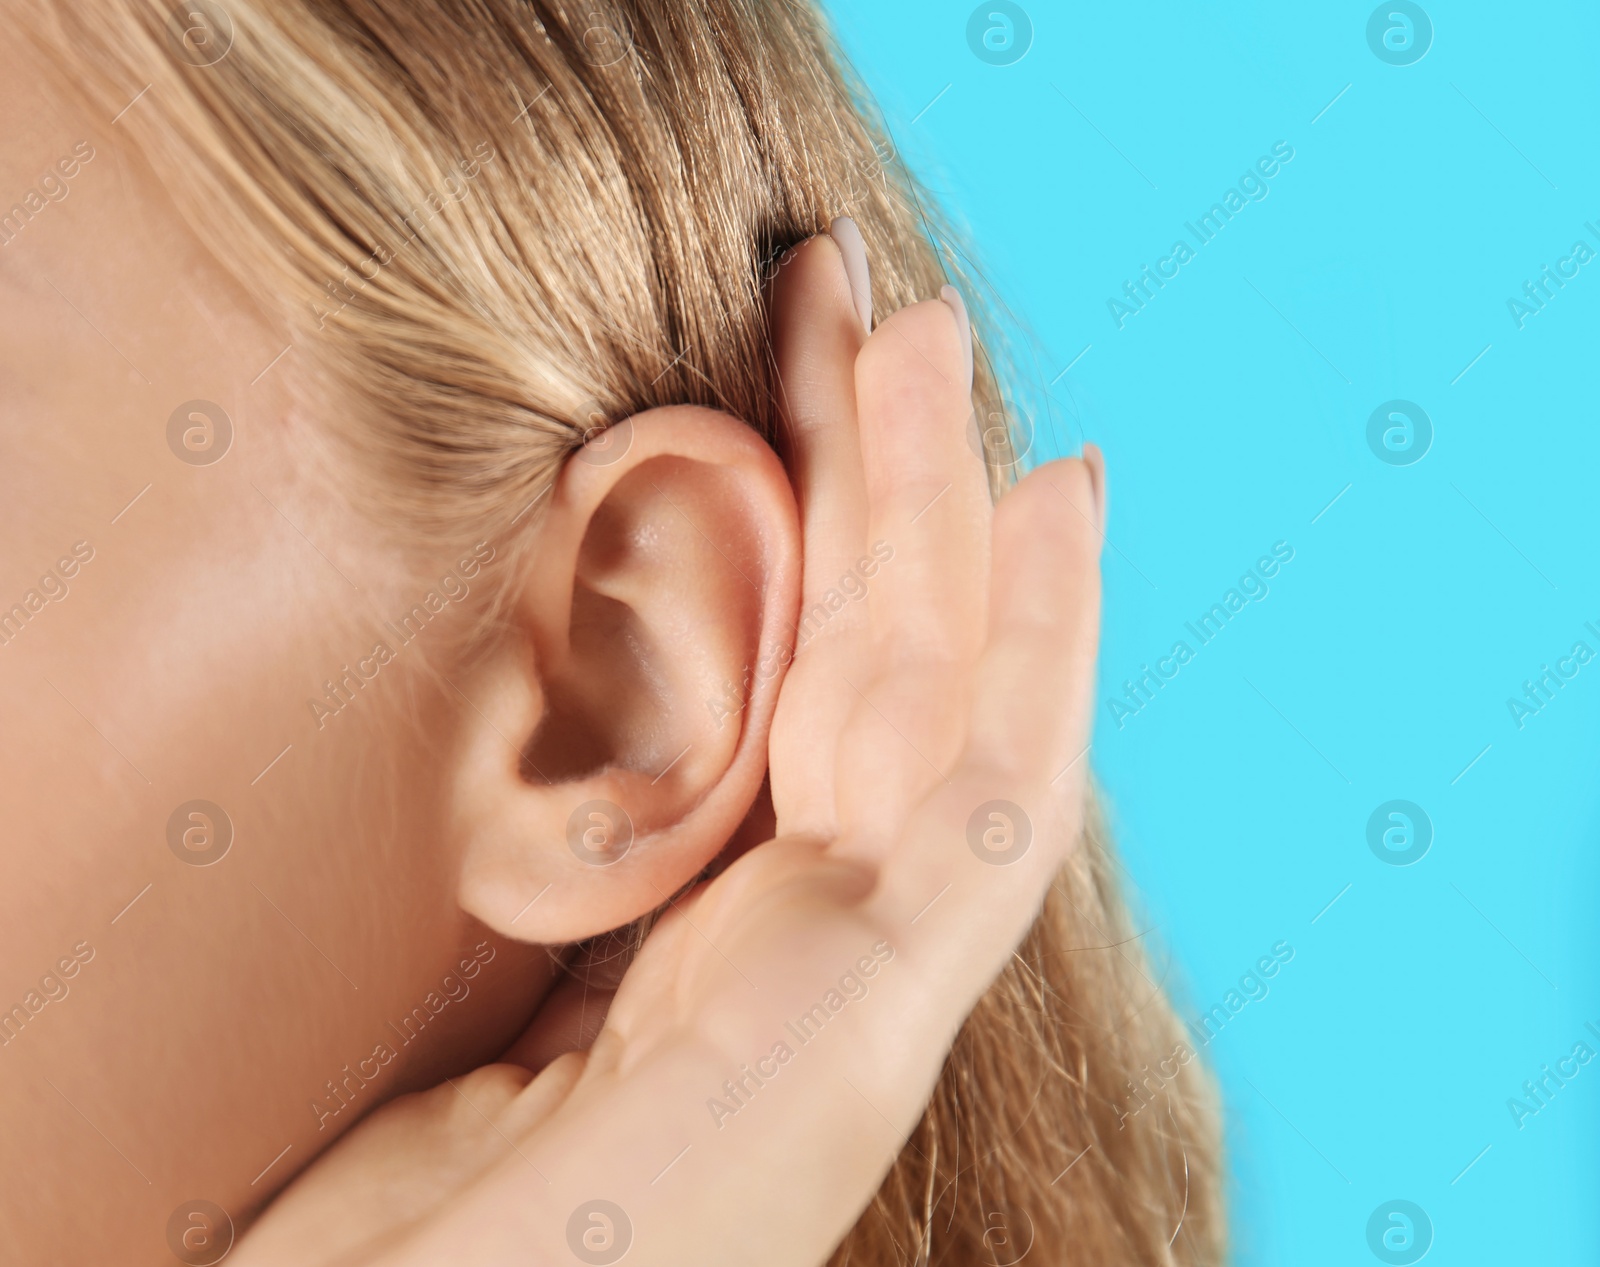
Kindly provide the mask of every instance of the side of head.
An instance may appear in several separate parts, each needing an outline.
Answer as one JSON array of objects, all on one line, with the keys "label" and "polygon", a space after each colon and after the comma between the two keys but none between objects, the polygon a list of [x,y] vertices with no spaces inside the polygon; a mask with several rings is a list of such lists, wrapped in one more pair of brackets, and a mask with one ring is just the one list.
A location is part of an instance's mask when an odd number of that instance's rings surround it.
[{"label": "side of head", "polygon": [[[644,918],[710,864],[760,796],[777,676],[755,671],[795,641],[799,562],[793,493],[784,467],[763,294],[787,247],[848,213],[862,228],[882,309],[938,292],[945,270],[920,228],[914,189],[857,109],[818,18],[803,6],[725,0],[647,5],[285,3],[190,8],[213,25],[191,29],[159,3],[78,6],[31,18],[38,43],[6,51],[5,107],[19,125],[0,153],[5,188],[38,190],[0,231],[7,456],[0,479],[0,753],[7,841],[0,873],[0,1129],[30,1156],[31,1175],[0,1198],[0,1223],[30,1253],[165,1262],[164,1221],[178,1203],[203,1195],[243,1218],[376,1102],[493,1058],[514,1038],[557,971],[547,951]],[[990,1080],[996,1104],[1026,1104],[1032,1071],[1060,1060],[1064,1011],[1096,1018],[1063,1041],[1096,1053],[1092,1085],[1050,1090],[1085,1129],[1117,1133],[1116,1082],[1177,1028],[1159,998],[1146,1024],[1103,1038],[1134,986],[1116,963],[1080,974],[1051,924],[1031,949],[1059,989],[1031,1019],[1037,1052],[1002,1076],[990,1055],[1029,991],[1005,981],[956,1051]],[[1059,1199],[994,1146],[988,1155],[1046,1228],[1163,1221],[1184,1164],[1150,1114],[1108,1145],[1092,1198]],[[925,1200],[913,1158],[884,1187],[897,1197],[853,1233],[854,1262],[882,1262]],[[1121,909],[1105,875],[1065,879],[1079,906],[1115,932]],[[1211,1149],[1200,1093],[1177,1107],[1195,1159]],[[64,1232],[39,1209],[65,1211],[93,1190],[102,1215]],[[964,1243],[982,1243],[983,1214],[957,1191]],[[979,358],[978,403],[998,407],[997,379]],[[1208,1236],[1200,1192],[1190,1198],[1191,1238]],[[1114,1198],[1134,1175],[1158,1200]],[[1141,1229],[1103,1243],[1155,1244]]]}]

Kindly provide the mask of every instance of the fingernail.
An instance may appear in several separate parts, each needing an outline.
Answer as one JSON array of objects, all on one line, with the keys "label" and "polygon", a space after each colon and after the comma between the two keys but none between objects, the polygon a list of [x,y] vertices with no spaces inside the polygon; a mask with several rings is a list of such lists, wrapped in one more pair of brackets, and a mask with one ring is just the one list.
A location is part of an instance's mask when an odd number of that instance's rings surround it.
[{"label": "fingernail", "polygon": [[1082,447],[1082,458],[1089,470],[1092,489],[1095,499],[1100,532],[1103,536],[1107,518],[1108,500],[1104,456],[1096,444],[1086,441]]},{"label": "fingernail", "polygon": [[947,284],[941,288],[940,297],[954,312],[962,342],[967,389],[970,394],[973,378],[973,356],[972,335],[970,321],[964,301],[960,293],[954,286]]},{"label": "fingernail", "polygon": [[871,333],[873,309],[870,271],[864,240],[854,220],[846,215],[833,219],[828,231],[840,250],[853,300],[865,332]]}]

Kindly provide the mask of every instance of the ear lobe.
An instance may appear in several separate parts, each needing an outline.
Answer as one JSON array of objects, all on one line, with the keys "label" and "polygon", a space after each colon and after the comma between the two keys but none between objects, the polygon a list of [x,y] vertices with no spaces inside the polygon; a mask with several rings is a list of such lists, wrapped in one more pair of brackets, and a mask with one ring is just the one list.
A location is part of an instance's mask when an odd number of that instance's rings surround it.
[{"label": "ear lobe", "polygon": [[578,940],[626,924],[659,906],[703,870],[731,837],[759,792],[767,765],[767,737],[779,687],[792,650],[799,588],[799,532],[791,484],[777,456],[745,423],[699,407],[674,406],[634,416],[630,441],[594,457],[581,450],[563,469],[531,543],[511,626],[462,685],[471,702],[453,775],[454,822],[462,845],[461,903],[469,912],[504,935],[549,943]]}]

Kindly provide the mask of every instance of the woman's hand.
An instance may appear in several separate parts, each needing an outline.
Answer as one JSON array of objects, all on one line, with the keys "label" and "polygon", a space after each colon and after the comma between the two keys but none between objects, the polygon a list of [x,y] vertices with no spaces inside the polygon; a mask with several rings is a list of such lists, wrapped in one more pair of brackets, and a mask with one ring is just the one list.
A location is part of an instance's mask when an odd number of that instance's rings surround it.
[{"label": "woman's hand", "polygon": [[958,1027],[1022,938],[1082,828],[1104,492],[1097,454],[1039,467],[991,507],[984,465],[971,436],[970,342],[960,301],[914,303],[866,335],[835,242],[823,236],[801,246],[773,283],[773,333],[804,535],[804,595],[794,661],[782,688],[769,749],[776,834],[673,906],[630,965],[590,1051],[564,1054],[537,1074],[498,1064],[375,1112],[292,1185],[237,1248],[236,1263],[408,1265],[566,1263],[817,1265],[855,1222],[920,1116]]}]

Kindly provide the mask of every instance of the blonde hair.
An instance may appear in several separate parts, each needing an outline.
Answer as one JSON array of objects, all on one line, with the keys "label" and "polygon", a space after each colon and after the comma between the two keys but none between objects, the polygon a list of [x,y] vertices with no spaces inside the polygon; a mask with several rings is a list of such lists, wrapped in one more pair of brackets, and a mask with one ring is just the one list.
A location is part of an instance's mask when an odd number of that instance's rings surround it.
[{"label": "blonde hair", "polygon": [[[282,308],[305,380],[341,401],[340,435],[374,472],[362,495],[405,539],[454,545],[489,539],[525,542],[533,507],[591,427],[655,405],[691,402],[726,410],[773,439],[779,426],[762,290],[778,253],[848,213],[864,234],[880,313],[930,295],[960,269],[941,224],[891,150],[816,11],[798,0],[286,0],[164,5],[133,0],[124,4],[53,6],[43,43],[111,116],[147,83],[149,93],[119,123],[150,156],[221,261]],[[1088,827],[1028,936],[962,1028],[927,1110],[869,1207],[832,1257],[835,1264],[1083,1262],[1216,1264],[1223,1254],[1220,1148],[1212,1088],[1129,923],[1100,814],[1091,802]],[[1001,408],[1002,378],[980,342],[975,397],[980,416]],[[988,452],[996,492],[1009,480],[1011,455],[1003,443]]]}]

